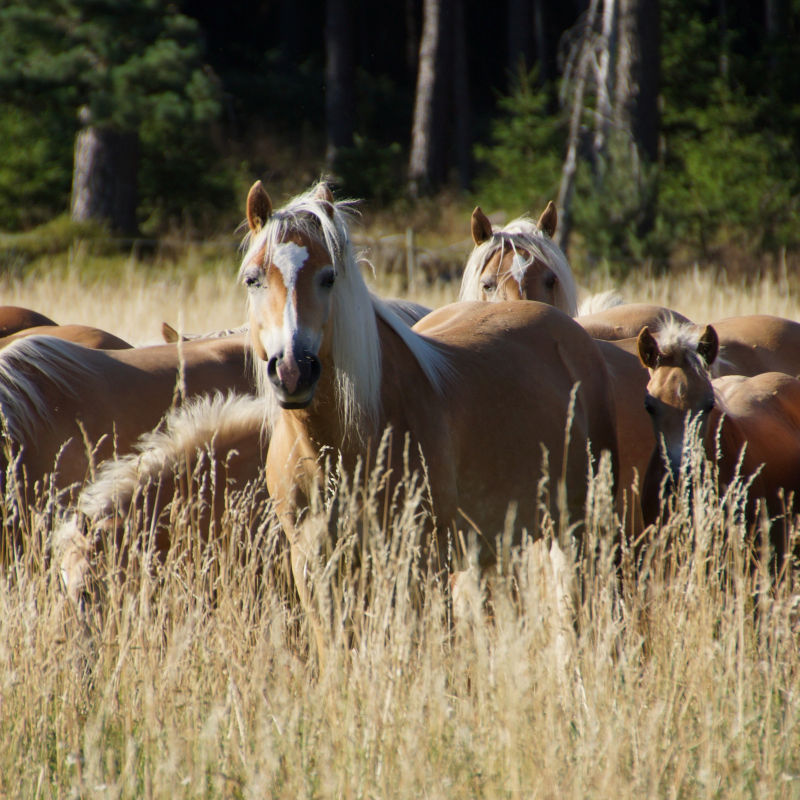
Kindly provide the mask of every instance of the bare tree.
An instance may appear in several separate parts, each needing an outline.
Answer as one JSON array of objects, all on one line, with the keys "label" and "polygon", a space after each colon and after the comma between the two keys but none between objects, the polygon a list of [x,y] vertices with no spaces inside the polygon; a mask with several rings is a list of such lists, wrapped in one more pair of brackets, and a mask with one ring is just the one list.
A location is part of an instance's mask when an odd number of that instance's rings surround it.
[{"label": "bare tree", "polygon": [[445,115],[447,87],[446,77],[448,48],[446,38],[450,31],[446,23],[448,16],[448,0],[423,0],[423,21],[419,52],[417,78],[408,173],[408,193],[415,198],[427,192],[441,179],[443,171],[444,142],[446,138],[446,122]]},{"label": "bare tree", "polygon": [[[636,186],[635,197],[623,198],[630,208],[636,206],[639,232],[646,230],[653,221],[655,185],[647,180],[645,164],[657,162],[659,129],[658,96],[659,74],[659,0],[591,0],[589,7],[572,33],[572,43],[567,53],[561,100],[569,110],[569,130],[558,200],[559,210],[558,240],[562,247],[566,248],[570,231],[572,194],[580,154],[590,162],[596,190],[600,190],[611,171],[627,175],[629,183]],[[587,119],[593,119],[593,123],[588,130]]]}]

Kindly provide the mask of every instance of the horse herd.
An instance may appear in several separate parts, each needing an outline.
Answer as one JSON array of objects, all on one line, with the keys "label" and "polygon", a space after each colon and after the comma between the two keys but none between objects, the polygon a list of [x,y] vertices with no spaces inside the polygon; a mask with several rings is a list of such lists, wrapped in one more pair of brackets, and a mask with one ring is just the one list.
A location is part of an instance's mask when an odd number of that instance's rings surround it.
[{"label": "horse herd", "polygon": [[[4,418],[5,559],[23,547],[27,528],[9,508],[31,503],[44,483],[59,490],[67,521],[53,534],[68,591],[77,598],[103,537],[118,534],[127,511],[144,497],[154,520],[147,528],[160,551],[169,547],[169,525],[158,523],[179,485],[177,469],[197,469],[201,452],[213,455],[203,464],[232,490],[258,482],[285,534],[295,586],[306,609],[312,608],[308,563],[319,550],[322,533],[305,512],[322,490],[324,454],[334,452],[346,473],[384,457],[387,477],[380,490],[390,504],[406,491],[398,476],[424,470],[428,483],[422,550],[436,569],[458,569],[452,542],[472,541],[482,570],[496,562],[496,537],[512,524],[514,541],[539,534],[543,516],[576,522],[584,518],[589,475],[609,456],[625,535],[636,537],[663,515],[685,459],[687,421],[693,421],[709,456],[719,451],[719,480],[726,484],[739,472],[751,481],[748,521],[766,509],[777,563],[786,556],[792,497],[800,488],[800,352],[800,324],[771,316],[739,317],[699,326],[674,311],[648,304],[619,304],[580,313],[570,265],[551,238],[558,221],[552,202],[537,221],[523,217],[496,231],[478,207],[472,216],[473,251],[465,267],[459,302],[432,311],[410,302],[381,300],[367,288],[350,240],[354,204],[335,200],[323,181],[277,210],[259,181],[246,197],[248,227],[239,277],[247,289],[248,328],[139,349],[82,326],[58,326],[37,314],[15,321],[9,308],[0,358],[0,404]],[[219,529],[220,499],[209,496],[203,500],[202,536]]]}]

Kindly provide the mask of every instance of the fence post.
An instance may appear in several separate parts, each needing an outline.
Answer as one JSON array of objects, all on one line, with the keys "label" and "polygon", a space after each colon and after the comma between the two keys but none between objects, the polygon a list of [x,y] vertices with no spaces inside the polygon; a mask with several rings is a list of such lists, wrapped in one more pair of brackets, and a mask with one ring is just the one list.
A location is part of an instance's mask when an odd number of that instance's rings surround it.
[{"label": "fence post", "polygon": [[407,227],[405,237],[406,260],[407,282],[407,290],[412,291],[415,287],[415,250],[414,231],[412,227]]}]

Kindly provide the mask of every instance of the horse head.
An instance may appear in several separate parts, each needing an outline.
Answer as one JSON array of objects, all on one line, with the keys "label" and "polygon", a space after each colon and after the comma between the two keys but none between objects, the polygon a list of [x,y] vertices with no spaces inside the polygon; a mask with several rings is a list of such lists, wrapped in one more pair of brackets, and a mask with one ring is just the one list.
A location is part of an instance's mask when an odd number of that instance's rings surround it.
[{"label": "horse head", "polygon": [[710,368],[718,353],[719,343],[716,331],[709,324],[699,335],[693,326],[671,322],[654,336],[646,325],[640,332],[637,342],[640,360],[650,373],[645,399],[645,407],[652,421],[657,441],[662,442],[668,468],[678,476],[685,447],[685,436],[691,422],[695,425],[701,442],[706,433],[709,415],[715,404],[715,395],[710,372]]},{"label": "horse head", "polygon": [[573,316],[576,312],[576,288],[570,267],[563,253],[551,239],[557,224],[556,206],[551,201],[535,224],[531,218],[522,217],[495,231],[479,206],[472,213],[471,232],[475,247],[466,266],[460,294],[461,300],[489,300],[496,301],[535,300],[555,306]]}]

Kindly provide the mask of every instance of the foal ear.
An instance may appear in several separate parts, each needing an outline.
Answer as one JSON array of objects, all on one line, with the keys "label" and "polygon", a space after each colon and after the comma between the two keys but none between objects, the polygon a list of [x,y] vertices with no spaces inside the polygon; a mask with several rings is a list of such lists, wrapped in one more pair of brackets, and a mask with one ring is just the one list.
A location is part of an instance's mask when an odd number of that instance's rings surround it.
[{"label": "foal ear", "polygon": [[479,245],[489,240],[492,236],[492,225],[488,218],[483,212],[479,205],[472,212],[471,223],[471,233],[475,245]]},{"label": "foal ear", "polygon": [[334,199],[333,194],[328,184],[324,182],[320,182],[317,186],[315,192],[315,198],[326,204],[326,210],[330,218],[333,218],[334,210]]},{"label": "foal ear", "polygon": [[552,238],[556,230],[558,217],[557,208],[552,200],[548,202],[548,203],[545,209],[540,216],[537,223],[539,229]]},{"label": "foal ear", "polygon": [[251,232],[256,233],[260,230],[272,214],[272,204],[270,198],[259,179],[252,185],[247,196],[246,209],[248,224]]},{"label": "foal ear", "polygon": [[653,370],[657,367],[659,358],[661,354],[656,340],[650,331],[648,326],[644,326],[640,332],[637,339],[638,351],[641,363],[646,367]]},{"label": "foal ear", "polygon": [[719,348],[719,341],[718,336],[715,330],[711,325],[707,325],[698,342],[697,351],[708,367],[712,365],[718,354]]}]

